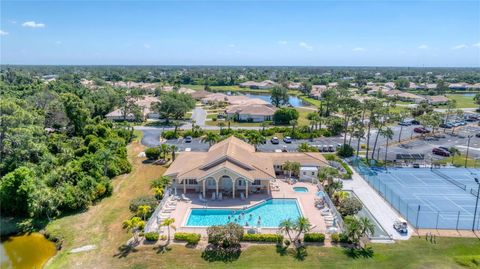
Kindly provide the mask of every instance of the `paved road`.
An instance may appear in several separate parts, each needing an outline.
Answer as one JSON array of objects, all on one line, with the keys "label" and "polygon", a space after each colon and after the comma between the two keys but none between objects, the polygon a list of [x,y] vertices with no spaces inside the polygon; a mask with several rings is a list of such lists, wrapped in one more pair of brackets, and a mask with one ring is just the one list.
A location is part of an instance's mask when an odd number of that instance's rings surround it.
[{"label": "paved road", "polygon": [[195,120],[196,124],[202,127],[206,126],[205,125],[205,122],[207,114],[207,113],[204,109],[200,107],[196,107],[193,111],[192,116],[192,120]]}]

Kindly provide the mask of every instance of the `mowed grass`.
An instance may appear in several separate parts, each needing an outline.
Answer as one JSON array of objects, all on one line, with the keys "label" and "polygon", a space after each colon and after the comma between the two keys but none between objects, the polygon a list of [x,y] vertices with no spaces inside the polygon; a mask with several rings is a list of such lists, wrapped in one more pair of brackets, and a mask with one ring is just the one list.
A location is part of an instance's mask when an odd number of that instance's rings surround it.
[{"label": "mowed grass", "polygon": [[[145,159],[136,156],[145,148],[138,142],[134,142],[128,146],[129,158],[133,166],[132,173],[120,176],[113,180],[114,191],[112,196],[102,200],[97,204],[92,206],[85,212],[63,217],[52,222],[45,228],[48,232],[63,239],[63,244],[62,249],[50,262],[47,268],[102,268],[125,267],[123,260],[113,256],[119,252],[118,248],[128,240],[131,236],[122,229],[122,222],[131,216],[128,206],[131,200],[139,196],[151,194],[150,185],[151,180],[156,178],[163,174],[166,168],[161,166],[141,163]],[[90,244],[96,245],[98,249],[92,251],[74,254],[67,254],[71,249]]]},{"label": "mowed grass", "polygon": [[[238,260],[230,262],[206,262],[201,256],[203,250],[187,248],[181,245],[172,245],[169,251],[159,253],[151,247],[142,247],[123,258],[109,257],[104,257],[105,261],[113,262],[111,268],[211,268],[215,269],[228,268],[260,268],[264,269],[295,268],[476,268],[476,263],[480,258],[480,243],[479,239],[445,238],[437,238],[437,243],[433,244],[422,238],[412,238],[411,240],[398,242],[394,244],[370,244],[374,251],[373,257],[367,258],[361,257],[353,258],[347,255],[345,248],[337,247],[307,246],[307,255],[303,260],[295,258],[293,253],[281,254],[277,252],[275,245],[261,245],[251,246],[242,252]],[[88,263],[96,268],[102,268],[96,264]]]},{"label": "mowed grass", "polygon": [[465,96],[461,94],[447,94],[446,96],[451,100],[456,100],[456,104],[457,108],[477,108],[478,106],[473,99],[475,97],[473,96]]}]

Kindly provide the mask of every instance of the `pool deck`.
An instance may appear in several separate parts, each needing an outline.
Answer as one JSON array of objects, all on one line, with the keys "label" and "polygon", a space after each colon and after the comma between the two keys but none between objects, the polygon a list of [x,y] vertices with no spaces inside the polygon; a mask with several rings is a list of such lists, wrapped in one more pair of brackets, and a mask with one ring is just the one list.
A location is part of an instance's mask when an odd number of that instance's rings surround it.
[{"label": "pool deck", "polygon": [[[316,197],[317,189],[316,185],[300,182],[291,185],[280,180],[276,180],[276,184],[280,187],[278,191],[272,191],[271,195],[265,194],[253,194],[249,195],[248,199],[242,200],[238,198],[225,198],[221,201],[213,201],[208,198],[207,207],[210,208],[222,208],[226,209],[231,208],[242,208],[246,206],[251,206],[267,199],[274,198],[296,198],[303,216],[307,217],[310,221],[313,227],[312,231],[326,233],[326,225],[323,218],[320,213],[320,210],[315,207],[314,201]],[[193,232],[206,235],[206,227],[189,227],[185,226],[189,216],[190,210],[193,208],[205,208],[204,203],[199,200],[198,194],[190,194],[186,195],[192,202],[178,201],[176,208],[171,214],[171,217],[175,219],[175,223],[176,231],[181,232]],[[261,228],[261,233],[274,233],[279,229],[273,228]],[[292,187],[304,187],[308,188],[308,192],[295,192]]]},{"label": "pool deck", "polygon": [[414,229],[410,224],[409,227],[409,231],[408,235],[400,235],[393,227],[394,221],[402,216],[394,209],[384,199],[352,168],[353,174],[351,180],[343,180],[343,185],[345,190],[354,191],[357,196],[368,209],[384,229],[390,236],[392,238],[396,240],[408,240],[411,236]]}]

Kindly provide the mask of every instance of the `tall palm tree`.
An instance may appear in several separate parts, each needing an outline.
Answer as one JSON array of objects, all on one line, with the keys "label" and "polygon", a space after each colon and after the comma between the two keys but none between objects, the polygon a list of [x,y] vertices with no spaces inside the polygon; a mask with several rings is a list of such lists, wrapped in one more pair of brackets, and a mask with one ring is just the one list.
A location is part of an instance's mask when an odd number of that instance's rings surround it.
[{"label": "tall palm tree", "polygon": [[290,120],[290,122],[289,122],[292,127],[292,137],[295,137],[295,127],[297,126],[298,122],[297,120]]},{"label": "tall palm tree", "polygon": [[289,218],[282,221],[279,226],[280,231],[286,233],[290,241],[291,243],[292,241],[291,231],[292,232],[293,232],[295,227],[295,223]]},{"label": "tall palm tree", "polygon": [[393,131],[390,127],[385,128],[387,129],[381,129],[383,130],[379,131],[381,136],[385,138],[386,138],[385,158],[385,166],[386,164],[388,149],[388,141],[392,139],[393,139],[394,132]]},{"label": "tall palm tree", "polygon": [[178,131],[178,127],[180,127],[182,125],[181,122],[174,120],[176,121],[172,121],[174,122],[172,123],[174,127],[174,136],[176,139]]},{"label": "tall palm tree", "polygon": [[172,161],[175,161],[175,154],[178,149],[179,148],[174,145],[170,145],[170,149],[172,156]]},{"label": "tall palm tree", "polygon": [[138,241],[138,234],[141,229],[145,226],[145,222],[138,217],[131,217],[133,218],[124,221],[123,224],[123,228],[127,230],[127,232],[132,232],[134,237],[134,242],[137,243]]},{"label": "tall palm tree", "polygon": [[372,222],[368,218],[364,217],[350,216],[345,217],[345,223],[346,229],[345,233],[350,241],[354,244],[354,247],[358,247],[360,242],[361,238],[373,234],[374,232],[374,226]]},{"label": "tall palm tree", "polygon": [[294,240],[296,242],[298,242],[300,237],[302,233],[306,233],[310,231],[312,226],[308,218],[306,218],[302,216],[297,219],[295,223],[294,228],[295,229],[297,233]]},{"label": "tall palm tree", "polygon": [[217,125],[220,129],[220,134],[224,133],[223,132],[223,127],[225,127],[225,123],[221,121],[220,120],[217,124]]},{"label": "tall palm tree", "polygon": [[140,205],[137,210],[136,214],[142,216],[142,218],[145,222],[147,214],[151,211],[151,206],[147,205]]},{"label": "tall palm tree", "polygon": [[349,197],[349,193],[345,191],[335,191],[333,194],[333,201],[336,206],[337,206],[343,201]]},{"label": "tall palm tree", "polygon": [[176,228],[173,224],[175,223],[175,219],[173,218],[168,218],[162,221],[161,226],[166,226],[167,228],[168,233],[167,236],[167,244],[170,243],[170,238],[171,238],[170,234],[170,230],[171,228],[175,230]]},{"label": "tall palm tree", "polygon": [[166,159],[166,156],[170,150],[170,146],[167,144],[163,143],[161,144],[159,150],[160,148],[161,155],[163,155],[163,159]]},{"label": "tall palm tree", "polygon": [[215,133],[211,132],[207,132],[205,136],[203,137],[201,141],[205,143],[209,143],[209,146],[213,146],[211,145],[214,144],[219,141],[220,137]]},{"label": "tall palm tree", "polygon": [[297,149],[300,152],[309,152],[311,148],[311,147],[308,143],[304,142],[300,144]]},{"label": "tall palm tree", "polygon": [[264,138],[262,135],[255,131],[256,132],[251,132],[247,133],[246,138],[247,136],[247,140],[250,144],[254,145],[256,151],[258,146],[258,145],[262,143],[264,139]]}]

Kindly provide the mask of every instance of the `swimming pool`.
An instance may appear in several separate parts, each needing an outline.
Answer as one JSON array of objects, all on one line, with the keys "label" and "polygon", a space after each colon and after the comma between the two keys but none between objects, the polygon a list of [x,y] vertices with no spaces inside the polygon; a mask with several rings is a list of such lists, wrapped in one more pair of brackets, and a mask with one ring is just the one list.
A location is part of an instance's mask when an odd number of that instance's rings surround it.
[{"label": "swimming pool", "polygon": [[294,220],[303,215],[296,199],[270,199],[244,210],[240,209],[199,208],[191,209],[189,216],[186,222],[185,226],[196,227],[206,227],[216,225],[223,225],[231,222],[235,222],[243,226],[252,227],[278,227],[281,222],[282,221],[289,218]]},{"label": "swimming pool", "polygon": [[293,190],[296,192],[301,192],[305,193],[308,192],[308,188],[304,187],[293,187]]}]

